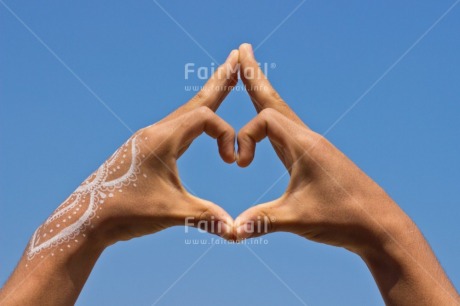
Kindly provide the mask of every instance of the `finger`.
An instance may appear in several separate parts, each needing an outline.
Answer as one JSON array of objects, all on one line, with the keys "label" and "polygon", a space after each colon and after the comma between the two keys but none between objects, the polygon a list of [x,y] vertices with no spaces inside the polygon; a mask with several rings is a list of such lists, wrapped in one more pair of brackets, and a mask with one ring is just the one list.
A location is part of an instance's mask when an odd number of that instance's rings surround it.
[{"label": "finger", "polygon": [[204,231],[217,235],[228,240],[235,240],[233,229],[233,218],[222,208],[214,203],[188,194],[186,197],[187,198],[187,202],[181,211],[185,226],[192,226]]},{"label": "finger", "polygon": [[178,157],[183,153],[183,149],[185,149],[189,146],[191,142],[204,132],[213,138],[217,140],[220,155],[225,162],[232,163],[235,161],[235,131],[230,125],[208,108],[203,106],[181,116],[170,122],[175,128],[174,135],[172,138],[176,143],[176,149],[178,153]]},{"label": "finger", "polygon": [[242,44],[239,49],[240,76],[246,88],[257,111],[259,112],[267,108],[273,108],[297,123],[306,126],[302,121],[279,95],[270,83],[260,68],[254,56],[251,44]]},{"label": "finger", "polygon": [[168,120],[175,118],[191,110],[204,106],[209,108],[215,112],[222,102],[238,81],[238,66],[239,50],[232,50],[225,62],[219,66],[211,77],[197,94],[189,101],[167,117]]},{"label": "finger", "polygon": [[237,241],[249,238],[252,238],[279,231],[286,231],[289,227],[291,216],[288,205],[283,204],[283,198],[281,198],[276,200],[262,204],[257,205],[246,210],[237,217],[234,222],[235,233],[234,234]]},{"label": "finger", "polygon": [[276,145],[281,149],[285,162],[289,163],[289,155],[293,153],[292,148],[292,141],[291,139],[295,133],[298,133],[299,126],[275,110],[269,108],[264,110],[241,129],[238,134],[237,141],[238,145],[237,164],[242,167],[248,166],[254,159],[256,143],[267,137]]}]

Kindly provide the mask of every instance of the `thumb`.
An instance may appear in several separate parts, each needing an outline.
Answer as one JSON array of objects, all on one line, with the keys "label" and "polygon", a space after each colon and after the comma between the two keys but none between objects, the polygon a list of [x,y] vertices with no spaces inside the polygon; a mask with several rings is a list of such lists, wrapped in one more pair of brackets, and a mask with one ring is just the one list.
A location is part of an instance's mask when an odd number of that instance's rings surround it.
[{"label": "thumb", "polygon": [[269,202],[257,205],[248,209],[239,215],[235,221],[235,235],[237,242],[248,238],[252,238],[264,235],[270,233],[282,230],[288,221],[286,217],[287,215],[284,211],[287,206],[282,204],[282,198]]},{"label": "thumb", "polygon": [[187,196],[188,208],[182,210],[184,222],[184,226],[191,226],[221,237],[228,240],[234,240],[233,229],[233,218],[221,207],[214,203],[189,194]]},{"label": "thumb", "polygon": [[277,91],[273,88],[271,84],[260,68],[254,56],[251,44],[244,43],[239,47],[240,76],[258,113],[267,108],[273,108],[288,118],[305,127],[305,125],[302,121],[288,105],[279,95]]}]

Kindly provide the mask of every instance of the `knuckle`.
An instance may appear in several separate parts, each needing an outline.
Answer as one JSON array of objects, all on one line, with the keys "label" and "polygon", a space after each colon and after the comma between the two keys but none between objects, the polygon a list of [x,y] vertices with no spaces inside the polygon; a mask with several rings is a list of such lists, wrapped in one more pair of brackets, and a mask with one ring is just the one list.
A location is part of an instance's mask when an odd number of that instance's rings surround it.
[{"label": "knuckle", "polygon": [[149,139],[153,138],[157,138],[158,134],[157,130],[158,130],[155,125],[150,125],[152,126],[148,126],[139,130],[135,133],[136,136],[142,138],[142,136],[145,140],[145,138]]},{"label": "knuckle", "polygon": [[330,144],[329,141],[322,135],[314,132],[309,136],[312,138],[313,146],[319,149],[320,150],[325,150],[329,148]]},{"label": "knuckle", "polygon": [[266,108],[262,110],[259,115],[263,118],[262,119],[268,120],[276,116],[277,111],[271,108]]},{"label": "knuckle", "polygon": [[231,141],[235,139],[235,134],[234,130],[230,127],[228,127],[226,126],[223,130],[220,136],[221,140],[224,142]]},{"label": "knuckle", "polygon": [[196,109],[196,113],[203,118],[208,119],[206,118],[210,118],[213,114],[212,110],[205,106],[201,106]]},{"label": "knuckle", "polygon": [[246,144],[250,144],[255,143],[255,139],[254,141],[253,137],[247,128],[244,128],[238,132],[238,136],[237,136],[239,143],[240,141],[243,145]]},{"label": "knuckle", "polygon": [[244,128],[240,130],[237,134],[237,141],[240,143],[244,141],[247,136],[246,128],[245,130]]},{"label": "knuckle", "polygon": [[324,136],[314,132],[308,131],[304,136],[302,143],[304,147],[304,151],[308,153],[309,160],[311,161],[311,165],[313,168],[317,168],[317,164],[324,164],[329,162],[332,154],[333,154],[333,146]]},{"label": "knuckle", "polygon": [[315,142],[314,137],[311,139],[309,138],[308,131],[306,134],[304,130],[298,130],[296,129],[294,133],[293,131],[293,138],[300,144],[304,144],[302,145],[306,148],[308,148],[310,144]]}]

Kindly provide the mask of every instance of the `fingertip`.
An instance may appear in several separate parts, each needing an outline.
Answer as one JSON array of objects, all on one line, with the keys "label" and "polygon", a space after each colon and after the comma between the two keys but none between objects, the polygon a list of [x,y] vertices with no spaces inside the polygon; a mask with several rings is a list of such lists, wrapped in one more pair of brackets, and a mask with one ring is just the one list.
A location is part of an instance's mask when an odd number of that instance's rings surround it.
[{"label": "fingertip", "polygon": [[238,153],[237,161],[236,159],[236,161],[238,166],[242,168],[246,168],[247,167],[251,164],[252,160],[253,159],[244,159],[244,158],[242,159]]},{"label": "fingertip", "polygon": [[239,167],[244,168],[250,165],[254,158],[255,152],[255,144],[249,137],[249,139],[244,137],[248,137],[241,134],[237,137],[238,152],[237,150],[237,158],[236,160]]},{"label": "fingertip", "polygon": [[230,53],[224,63],[221,67],[221,69],[225,70],[225,77],[228,79],[232,79],[235,74],[237,74],[238,69],[236,69],[237,66],[239,62],[239,50],[235,49],[230,52]]},{"label": "fingertip", "polygon": [[238,148],[238,151],[236,155],[236,161],[238,166],[242,168],[244,168],[250,165],[254,157],[243,152],[242,151],[240,145]]},{"label": "fingertip", "polygon": [[253,56],[254,54],[253,49],[251,44],[247,43],[244,43],[240,45],[239,50],[241,52],[248,56]]},{"label": "fingertip", "polygon": [[231,164],[235,162],[236,161],[235,144],[235,134],[233,130],[231,131],[233,131],[229,141],[227,143],[225,153],[223,157],[225,162]]},{"label": "fingertip", "polygon": [[223,152],[222,151],[221,156],[223,160],[223,161],[229,164],[230,164],[234,163],[236,159],[235,157],[235,153],[233,152]]},{"label": "fingertip", "polygon": [[225,62],[227,63],[231,62],[231,61],[234,57],[238,57],[239,53],[239,50],[237,49],[233,49],[229,54]]},{"label": "fingertip", "polygon": [[218,212],[215,217],[218,221],[217,222],[217,226],[212,233],[217,235],[224,239],[229,240],[234,240],[235,238],[234,227],[233,229],[234,223],[233,218],[229,215],[222,209],[222,212],[219,214]]},{"label": "fingertip", "polygon": [[232,153],[229,153],[228,157],[226,161],[226,162],[230,164],[234,163],[237,159],[237,155],[234,149],[233,149]]},{"label": "fingertip", "polygon": [[243,241],[241,240],[247,239],[251,237],[253,233],[253,228],[250,223],[245,223],[238,226],[235,231],[236,240],[239,241]]},{"label": "fingertip", "polygon": [[234,235],[233,228],[232,226],[224,222],[223,221],[221,228],[214,234],[216,234],[222,238],[228,240],[233,240],[235,239]]}]

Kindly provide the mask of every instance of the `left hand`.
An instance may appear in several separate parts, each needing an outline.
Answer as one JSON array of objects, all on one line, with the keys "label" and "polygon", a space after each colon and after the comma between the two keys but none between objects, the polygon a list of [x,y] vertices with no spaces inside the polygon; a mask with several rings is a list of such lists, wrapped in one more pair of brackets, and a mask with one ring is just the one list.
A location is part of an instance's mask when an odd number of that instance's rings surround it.
[{"label": "left hand", "polygon": [[110,158],[73,193],[36,232],[29,247],[29,258],[47,248],[66,242],[71,246],[78,241],[77,237],[94,238],[104,247],[119,241],[154,233],[172,226],[185,224],[199,227],[228,239],[233,239],[233,219],[218,205],[189,194],[181,184],[176,163],[195,138],[204,132],[217,140],[220,155],[225,162],[232,163],[235,159],[234,147],[235,133],[232,127],[214,113],[231,89],[237,82],[238,51],[234,50],[203,87],[191,100],[159,122],[138,131]]}]

